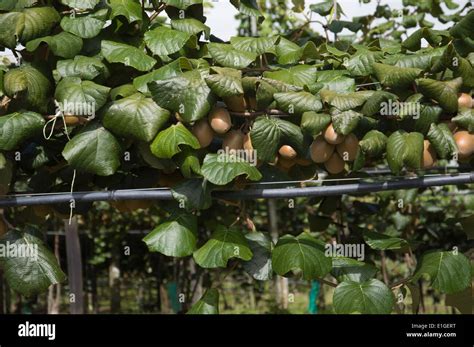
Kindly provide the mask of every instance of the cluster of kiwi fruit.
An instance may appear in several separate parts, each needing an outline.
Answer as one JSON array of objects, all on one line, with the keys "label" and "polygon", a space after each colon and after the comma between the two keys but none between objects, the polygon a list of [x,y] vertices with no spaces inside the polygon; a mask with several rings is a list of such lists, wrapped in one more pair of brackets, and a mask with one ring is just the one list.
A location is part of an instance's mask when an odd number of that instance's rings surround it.
[{"label": "cluster of kiwi fruit", "polygon": [[359,141],[354,134],[343,135],[336,132],[332,123],[327,126],[327,127],[322,133],[315,138],[310,147],[310,154],[311,158],[315,163],[322,164],[330,174],[338,174],[344,171],[345,167],[345,162],[350,162],[355,160],[357,154]]}]

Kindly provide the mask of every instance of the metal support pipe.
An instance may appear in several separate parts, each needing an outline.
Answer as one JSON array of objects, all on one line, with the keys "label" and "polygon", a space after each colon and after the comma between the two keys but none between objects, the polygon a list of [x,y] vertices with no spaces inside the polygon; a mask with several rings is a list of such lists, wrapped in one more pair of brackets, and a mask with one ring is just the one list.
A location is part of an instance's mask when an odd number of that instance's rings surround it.
[{"label": "metal support pipe", "polygon": [[[286,198],[301,197],[334,196],[348,194],[356,195],[384,191],[418,188],[424,188],[434,186],[456,185],[474,183],[474,172],[426,177],[405,178],[391,181],[377,182],[367,182],[297,188],[268,188],[237,190],[217,190],[212,193],[213,198],[232,200]],[[83,202],[129,200],[173,200],[171,189],[151,189],[149,190],[124,190],[93,192],[82,192],[36,195],[14,195],[0,198],[0,207],[69,203],[73,201],[77,203]]]}]

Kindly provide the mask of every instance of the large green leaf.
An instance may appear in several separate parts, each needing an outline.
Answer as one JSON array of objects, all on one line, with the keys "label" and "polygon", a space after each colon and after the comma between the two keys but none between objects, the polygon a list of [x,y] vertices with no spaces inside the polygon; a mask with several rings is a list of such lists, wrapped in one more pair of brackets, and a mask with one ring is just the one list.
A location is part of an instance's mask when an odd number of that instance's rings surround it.
[{"label": "large green leaf", "polygon": [[17,46],[17,40],[22,43],[25,43],[39,37],[48,35],[53,27],[60,19],[58,12],[52,7],[35,7],[33,8],[27,8],[20,11],[13,11],[1,14],[0,15],[0,45],[13,49]]},{"label": "large green leaf", "polygon": [[358,52],[348,60],[344,64],[352,76],[368,76],[372,74],[374,70],[373,69],[373,64],[379,61],[383,57],[383,53],[378,51],[362,51]]},{"label": "large green leaf", "polygon": [[256,59],[257,55],[256,53],[238,50],[234,48],[231,44],[215,43],[210,43],[206,45],[209,53],[216,63],[220,65],[225,67],[229,67],[239,69],[247,67],[249,65]]},{"label": "large green leaf", "polygon": [[417,280],[424,274],[428,275],[431,280],[433,288],[437,289],[444,293],[454,293],[459,292],[471,285],[471,267],[468,257],[457,251],[429,251],[423,255],[418,263],[417,268],[413,277],[413,280]]},{"label": "large green leaf", "polygon": [[108,0],[108,4],[112,8],[110,18],[114,18],[118,16],[122,16],[127,19],[129,23],[133,23],[133,22],[142,20],[142,10],[140,2],[137,0]]},{"label": "large green leaf", "polygon": [[160,106],[166,109],[174,111],[179,113],[182,119],[186,122],[193,122],[202,118],[207,115],[214,103],[215,99],[210,89],[198,71],[187,71],[181,75],[171,78],[152,82],[147,85],[151,93],[154,101]]},{"label": "large green leaf", "polygon": [[178,201],[181,205],[182,202],[187,210],[202,209],[206,209],[212,206],[211,192],[212,186],[207,180],[198,178],[193,178],[179,183],[171,189],[174,199]]},{"label": "large green leaf", "polygon": [[374,265],[365,263],[352,258],[338,257],[334,257],[332,260],[332,265],[333,267],[331,272],[340,282],[345,281],[364,282],[372,278],[377,273],[377,269]]},{"label": "large green leaf", "polygon": [[105,127],[117,135],[125,137],[130,137],[148,142],[154,139],[158,131],[165,125],[168,120],[170,115],[169,111],[161,108],[150,98],[145,97],[143,94],[137,93],[114,102],[106,111],[103,119],[103,123]]},{"label": "large green leaf", "polygon": [[288,84],[300,87],[304,87],[306,85],[312,85],[315,81],[317,77],[318,71],[316,67],[311,65],[301,64],[299,65],[293,66],[287,69],[282,69],[274,71],[265,71],[263,75],[265,77],[284,82]]},{"label": "large green leaf", "polygon": [[27,112],[17,112],[0,117],[0,150],[12,150],[18,147],[23,142],[29,138],[41,132],[45,122],[43,118],[40,114],[26,111]]},{"label": "large green leaf", "polygon": [[63,4],[68,6],[72,8],[83,9],[92,9],[101,1],[99,0],[61,0],[60,2]]},{"label": "large green leaf", "polygon": [[98,11],[90,14],[76,14],[63,17],[60,24],[62,29],[65,31],[85,39],[95,38],[100,33],[106,22],[108,13],[108,9],[102,9]]},{"label": "large green leaf", "polygon": [[387,143],[387,161],[392,171],[397,174],[401,172],[403,165],[411,169],[420,169],[423,158],[424,143],[423,145],[424,138],[422,134],[416,132],[408,133],[402,130],[398,130],[389,137]]},{"label": "large green leaf", "polygon": [[196,216],[189,214],[172,215],[169,220],[159,225],[145,237],[143,239],[148,248],[151,252],[158,252],[171,257],[183,257],[191,255],[195,251],[197,242],[197,220]]},{"label": "large green leaf", "polygon": [[374,232],[368,232],[368,231],[364,233],[364,239],[367,244],[373,249],[380,250],[388,250],[405,248],[409,246],[408,242],[404,238],[395,237],[380,233]]},{"label": "large green leaf", "polygon": [[320,94],[323,100],[327,102],[332,106],[336,107],[338,110],[343,111],[352,110],[362,105],[371,98],[374,93],[373,91],[362,91],[344,94],[338,94],[332,91],[323,90]]},{"label": "large green leaf", "polygon": [[458,114],[454,117],[453,116],[452,121],[456,123],[459,126],[463,128],[468,130],[469,132],[474,133],[474,110],[472,109],[461,109]]},{"label": "large green leaf", "polygon": [[281,37],[279,42],[275,49],[279,64],[293,64],[297,62],[302,60],[306,60],[306,58],[317,58],[318,54],[316,46],[312,41],[309,41],[301,47],[295,43],[285,38]]},{"label": "large green leaf", "polygon": [[234,5],[238,10],[241,14],[248,16],[255,17],[259,17],[263,16],[258,5],[256,0],[230,0],[230,3]]},{"label": "large green leaf", "polygon": [[193,35],[196,35],[204,31],[206,39],[210,34],[210,28],[200,21],[196,19],[192,18],[187,18],[183,19],[171,19],[171,27],[176,30]]},{"label": "large green leaf", "polygon": [[447,124],[442,123],[440,124],[436,124],[432,123],[426,136],[435,150],[439,158],[443,159],[447,159],[453,156],[458,151],[457,146],[452,133]]},{"label": "large green leaf", "polygon": [[45,111],[48,102],[47,98],[49,94],[51,86],[50,82],[46,76],[41,71],[30,65],[26,64],[18,68],[10,70],[4,75],[4,85],[5,93],[11,98],[19,97],[20,98],[26,100],[27,104],[42,111]]},{"label": "large green leaf", "polygon": [[390,289],[383,283],[376,279],[371,279],[362,283],[350,281],[345,281],[340,283],[335,290],[333,300],[334,309],[336,313],[341,314],[357,313],[368,314],[387,314],[391,313],[394,303],[394,297]]},{"label": "large green leaf", "polygon": [[196,37],[191,34],[184,32],[172,29],[162,26],[146,32],[144,39],[147,46],[153,53],[159,56],[164,57],[172,54],[177,52],[181,49],[186,45],[192,47],[196,47]]},{"label": "large green leaf", "polygon": [[300,115],[305,112],[309,111],[313,111],[317,112],[322,109],[322,103],[318,97],[310,93],[302,91],[303,92],[294,92],[290,91],[290,92],[275,93],[273,96],[277,103],[279,108],[290,114]]},{"label": "large green leaf", "polygon": [[338,113],[332,116],[332,121],[334,129],[338,134],[347,135],[352,132],[357,126],[359,122],[362,118],[362,114],[359,113],[352,110],[348,110],[340,113]]},{"label": "large green leaf", "polygon": [[410,86],[420,74],[423,70],[416,68],[404,68],[378,63],[374,63],[373,66],[374,71],[377,78],[384,86],[397,89],[401,89]]},{"label": "large green leaf", "polygon": [[427,97],[431,98],[439,102],[441,107],[448,112],[453,113],[457,111],[458,107],[458,97],[457,95],[459,90],[462,85],[462,78],[458,78],[448,81],[439,81],[431,79],[422,78],[416,80],[417,85],[420,92]]},{"label": "large green leaf", "polygon": [[[207,290],[199,301],[195,303],[187,313],[188,314],[218,314],[219,312],[218,305],[219,307],[219,293],[217,289],[212,288]],[[172,0],[168,0],[169,3]]]},{"label": "large green leaf", "polygon": [[109,71],[105,65],[100,59],[83,56],[77,56],[73,59],[67,60],[59,60],[57,63],[57,72],[62,78],[69,77],[76,77],[80,78],[84,80],[92,80],[99,76],[106,77],[109,75]]},{"label": "large green leaf", "polygon": [[103,40],[101,43],[101,53],[109,63],[121,63],[127,66],[130,66],[140,71],[147,71],[151,70],[156,63],[155,59],[149,56],[141,49],[125,44],[113,41]]},{"label": "large green leaf", "polygon": [[204,78],[209,87],[211,88],[212,92],[222,98],[244,94],[242,83],[242,74],[240,70],[229,68],[214,67],[210,69],[212,73]]},{"label": "large green leaf", "polygon": [[318,113],[312,111],[303,113],[301,120],[301,124],[300,125],[302,130],[307,134],[313,137],[319,134],[324,130],[325,130],[332,120],[330,115],[323,113]]},{"label": "large green leaf", "polygon": [[30,41],[26,45],[26,49],[31,52],[35,51],[42,43],[46,43],[51,50],[54,55],[63,58],[73,58],[80,52],[82,48],[83,42],[81,38],[67,32],[62,32],[56,35],[43,37]]},{"label": "large green leaf", "polygon": [[278,37],[231,37],[230,41],[232,46],[237,50],[242,51],[254,53],[258,55],[261,55],[265,53],[273,53],[275,45],[278,40]]},{"label": "large green leaf", "polygon": [[264,281],[272,279],[273,273],[271,255],[272,247],[272,243],[268,235],[260,232],[252,232],[245,235],[247,239],[250,248],[253,254],[252,260],[243,263],[244,268],[247,273],[257,280]]},{"label": "large green leaf", "polygon": [[237,177],[241,175],[246,175],[244,177],[253,181],[257,181],[261,179],[262,175],[255,166],[253,166],[243,158],[237,155],[235,155],[224,153],[214,154],[210,153],[206,155],[201,171],[202,175],[210,182],[216,185],[225,185],[229,183]]},{"label": "large green leaf", "polygon": [[185,10],[190,6],[203,3],[203,0],[166,0],[163,2],[167,4],[167,5],[175,7],[182,10]]},{"label": "large green leaf", "polygon": [[150,146],[152,152],[156,157],[161,158],[171,158],[176,154],[181,152],[180,145],[186,145],[192,148],[197,149],[201,147],[198,140],[183,124],[179,123],[178,124],[172,125],[168,128],[158,133],[158,134]]},{"label": "large green leaf", "polygon": [[[56,100],[64,105],[70,104],[79,105],[91,105],[95,112],[105,105],[110,91],[110,88],[95,83],[91,81],[83,81],[77,77],[67,77],[60,81],[56,88],[55,97]],[[67,114],[72,113],[65,109],[63,112]]]},{"label": "large green leaf", "polygon": [[326,256],[324,252],[324,247],[320,244],[311,236],[308,233],[304,232],[297,236],[287,235],[280,237],[272,253],[272,263],[274,271],[278,274],[283,276],[287,274],[291,271],[300,271],[304,280],[311,280],[323,277],[330,272],[332,265],[331,258]]},{"label": "large green leaf", "polygon": [[366,116],[371,117],[379,113],[383,103],[385,103],[389,100],[397,100],[397,95],[384,91],[377,91],[372,94],[370,98],[365,102],[360,112]]},{"label": "large green leaf", "polygon": [[78,170],[102,176],[108,176],[114,174],[120,165],[120,158],[122,150],[120,144],[112,134],[98,123],[92,123],[85,128],[68,142],[64,148],[62,153],[64,157],[72,167]]},{"label": "large green leaf", "polygon": [[450,34],[455,37],[462,39],[467,37],[473,39],[474,39],[474,35],[472,31],[472,28],[474,24],[474,11],[470,11],[465,17],[453,26],[450,30]]},{"label": "large green leaf", "polygon": [[13,255],[0,257],[0,263],[6,279],[11,289],[27,297],[35,294],[39,294],[46,291],[50,285],[63,282],[66,278],[65,274],[61,270],[55,257],[41,239],[28,232],[20,232],[16,230],[11,230],[0,239],[0,243],[3,249],[15,249],[19,252],[24,252],[23,256],[19,254],[16,256]]},{"label": "large green leaf", "polygon": [[359,143],[360,148],[368,155],[371,157],[375,157],[379,156],[384,153],[386,148],[387,142],[387,136],[381,132],[377,130],[371,130],[365,135]]},{"label": "large green leaf", "polygon": [[226,267],[230,258],[237,258],[248,261],[253,257],[252,251],[249,247],[247,240],[241,231],[235,227],[227,227],[222,225],[218,225],[208,241],[200,248],[194,252],[193,257],[198,265],[204,268],[209,268]]}]

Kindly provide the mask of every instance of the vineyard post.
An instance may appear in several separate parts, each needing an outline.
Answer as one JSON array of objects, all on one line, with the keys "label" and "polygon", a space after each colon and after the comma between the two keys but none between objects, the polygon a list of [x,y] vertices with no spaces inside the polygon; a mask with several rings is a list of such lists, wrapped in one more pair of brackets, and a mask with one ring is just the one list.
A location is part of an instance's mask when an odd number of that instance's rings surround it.
[{"label": "vineyard post", "polygon": [[74,216],[69,223],[69,219],[64,221],[67,259],[68,277],[69,288],[70,312],[72,314],[84,314],[84,309],[83,278],[82,271],[82,260],[79,235],[78,232],[78,225],[77,220]]}]

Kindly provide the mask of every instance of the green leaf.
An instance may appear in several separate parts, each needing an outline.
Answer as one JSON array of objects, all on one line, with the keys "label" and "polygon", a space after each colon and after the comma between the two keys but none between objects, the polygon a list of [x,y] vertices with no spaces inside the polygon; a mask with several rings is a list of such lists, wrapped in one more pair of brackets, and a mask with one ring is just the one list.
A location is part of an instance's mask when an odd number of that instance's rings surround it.
[{"label": "green leaf", "polygon": [[244,68],[251,64],[257,58],[257,54],[252,52],[241,51],[234,48],[231,44],[215,43],[208,43],[207,46],[209,53],[216,63],[222,66],[240,69]]},{"label": "green leaf", "polygon": [[172,54],[177,52],[181,49],[186,45],[192,47],[196,47],[196,37],[190,34],[181,31],[175,30],[165,27],[158,27],[145,33],[144,39],[147,46],[153,53],[159,56],[164,57]]},{"label": "green leaf", "polygon": [[281,37],[279,42],[275,50],[278,59],[278,63],[283,65],[288,64],[292,64],[296,63],[301,60],[305,60],[307,58],[317,58],[318,54],[316,46],[312,41],[308,41],[304,46],[300,47],[295,43],[282,37]]},{"label": "green leaf", "polygon": [[99,0],[60,0],[61,3],[68,6],[72,8],[88,10],[86,9],[92,9],[101,1]]},{"label": "green leaf", "polygon": [[362,28],[362,24],[360,23],[353,22],[349,21],[336,20],[332,20],[327,27],[328,27],[329,31],[333,32],[334,33],[340,33],[343,29],[347,29],[353,32],[357,32],[358,31]]},{"label": "green leaf", "polygon": [[57,71],[59,75],[63,78],[70,77],[76,77],[80,78],[84,80],[92,80],[99,76],[104,77],[104,78],[109,76],[109,72],[106,66],[100,59],[83,56],[77,56],[72,60],[58,60],[57,65]]},{"label": "green leaf", "polygon": [[[90,81],[81,81],[81,79],[76,77],[67,77],[60,81],[56,88],[55,97],[56,100],[64,105],[70,104],[77,105],[91,105],[95,112],[105,105],[110,91],[109,87],[102,86]],[[67,114],[72,113],[66,110],[62,111]]]},{"label": "green leaf", "polygon": [[301,115],[303,113],[309,111],[314,111],[316,112],[322,110],[322,104],[319,98],[311,93],[305,92],[293,92],[292,91],[288,92],[276,93],[273,95],[280,109],[291,114]]},{"label": "green leaf", "polygon": [[179,76],[167,79],[152,82],[148,85],[154,101],[160,106],[166,109],[178,112],[185,122],[193,122],[206,116],[214,104],[214,97],[210,89],[200,75],[199,71],[188,71]]},{"label": "green leaf", "polygon": [[377,78],[384,86],[392,88],[400,89],[405,88],[411,85],[420,74],[423,70],[416,68],[404,68],[378,63],[374,63],[373,66],[375,74]]},{"label": "green leaf", "polygon": [[[219,300],[219,293],[217,289],[212,288],[207,290],[203,296],[199,301],[195,303],[187,313],[188,314],[219,314],[219,308],[218,310]],[[170,0],[167,1],[171,2]]]},{"label": "green leaf", "polygon": [[149,56],[141,49],[125,44],[106,40],[102,40],[101,45],[101,53],[109,63],[121,63],[126,66],[130,66],[140,71],[147,71],[151,70],[156,63],[155,59]]},{"label": "green leaf", "polygon": [[110,92],[110,96],[111,100],[115,101],[119,99],[126,98],[138,93],[138,92],[135,87],[131,84],[126,84],[113,88]]},{"label": "green leaf", "polygon": [[385,151],[387,143],[387,136],[381,132],[377,130],[372,130],[367,133],[359,143],[359,145],[363,152],[372,157],[376,157],[382,155]]},{"label": "green leaf", "polygon": [[26,46],[27,51],[32,52],[36,50],[42,43],[46,43],[51,50],[54,55],[63,58],[73,58],[80,52],[82,48],[83,42],[81,38],[67,32],[62,32],[53,36],[48,36],[36,39],[28,42]]},{"label": "green leaf", "polygon": [[197,217],[190,214],[179,214],[179,215],[171,216],[169,220],[159,225],[152,231],[143,238],[143,240],[147,246],[150,252],[158,252],[171,257],[183,257],[191,255],[195,251],[197,242]]},{"label": "green leaf", "polygon": [[196,19],[192,18],[187,18],[183,19],[171,19],[171,27],[176,30],[192,35],[196,35],[202,32],[204,32],[206,38],[209,38],[210,32],[210,28],[200,21]]},{"label": "green leaf", "polygon": [[389,137],[387,143],[387,160],[391,170],[397,174],[401,172],[403,165],[411,169],[419,169],[422,163],[424,146],[424,138],[422,134],[416,132],[408,133],[402,130],[398,130]]},{"label": "green leaf", "polygon": [[176,154],[181,152],[180,146],[185,145],[189,146],[195,149],[199,149],[200,145],[198,140],[183,124],[179,123],[170,126],[170,127],[158,133],[158,134],[150,146],[152,152],[156,157],[161,158],[166,158],[170,159]]},{"label": "green leaf", "polygon": [[175,7],[182,10],[185,10],[190,6],[203,3],[203,0],[166,0],[163,2],[167,4],[167,5]]},{"label": "green leaf", "polygon": [[279,37],[231,37],[230,40],[231,45],[237,50],[247,52],[254,53],[259,56],[265,53],[273,53],[275,45],[278,41]]},{"label": "green leaf", "polygon": [[397,95],[384,91],[375,91],[371,96],[364,104],[360,112],[366,116],[371,117],[379,113],[383,103],[385,103],[389,100],[393,101],[397,99]]},{"label": "green leaf", "polygon": [[205,77],[205,81],[212,91],[215,94],[222,98],[227,97],[240,95],[244,94],[242,83],[242,74],[240,70],[230,68],[212,67],[210,72],[216,72],[209,75]]},{"label": "green leaf", "polygon": [[443,123],[439,124],[432,123],[429,130],[427,134],[427,138],[435,150],[439,158],[443,159],[447,159],[453,156],[458,151],[457,146],[452,133],[447,124]]},{"label": "green leaf", "polygon": [[185,71],[194,69],[191,63],[187,58],[181,57],[172,62],[144,75],[135,78],[133,82],[134,85],[137,90],[143,93],[149,93],[148,83],[155,81],[162,80],[181,75]]},{"label": "green leaf", "polygon": [[301,124],[300,125],[303,132],[313,137],[319,134],[324,130],[325,130],[332,120],[330,115],[322,113],[318,113],[311,111],[303,113],[301,120]]},{"label": "green leaf", "polygon": [[195,178],[193,179],[185,180],[179,183],[171,189],[174,199],[181,203],[184,203],[184,207],[188,210],[192,210],[196,209],[201,210],[207,209],[212,206],[211,191],[211,185],[208,181],[204,179]]},{"label": "green leaf", "polygon": [[331,270],[332,264],[331,258],[324,255],[324,248],[312,236],[304,232],[297,236],[287,235],[280,237],[272,253],[272,262],[274,271],[278,274],[283,276],[294,270],[301,271],[303,280],[311,280],[323,277]]},{"label": "green leaf", "polygon": [[245,178],[255,181],[260,180],[262,176],[258,169],[242,158],[236,155],[223,153],[217,154],[208,153],[205,158],[201,170],[202,175],[210,182],[216,185],[225,185],[229,183],[237,177],[241,175],[245,175]]},{"label": "green leaf", "polygon": [[400,249],[408,247],[409,243],[405,239],[391,236],[385,234],[374,232],[364,232],[364,238],[365,242],[373,249],[378,250],[387,250]]},{"label": "green leaf", "polygon": [[70,166],[78,170],[102,176],[108,176],[114,174],[120,165],[120,158],[122,150],[120,144],[113,135],[98,123],[92,123],[86,127],[69,141],[64,148],[62,153],[64,157],[68,162]]},{"label": "green leaf", "polygon": [[93,38],[99,35],[106,22],[108,13],[108,9],[102,9],[90,14],[76,14],[63,17],[60,23],[61,27],[64,31],[68,32],[82,38],[87,39]]},{"label": "green leaf", "polygon": [[432,287],[441,291],[441,292],[449,294],[459,292],[470,286],[471,282],[471,266],[468,258],[464,255],[455,251],[429,251],[423,255],[418,263],[417,268],[413,277],[414,281],[418,279],[424,274],[427,274],[430,278]]},{"label": "green leaf", "polygon": [[0,15],[0,46],[4,46],[13,49],[17,46],[17,40],[23,44],[36,38],[48,35],[53,27],[60,19],[58,12],[52,7],[36,7],[32,8],[27,8],[20,11],[13,11],[1,14]]},{"label": "green leaf", "polygon": [[0,264],[10,288],[19,293],[27,297],[45,292],[50,285],[60,283],[65,281],[66,277],[59,267],[57,260],[41,239],[28,232],[22,233],[16,230],[11,230],[0,239],[3,249],[15,249],[19,252],[22,248],[25,252],[24,256],[14,256],[0,257]]},{"label": "green leaf", "polygon": [[366,314],[387,314],[391,313],[394,303],[394,298],[390,289],[383,283],[376,279],[371,279],[362,283],[350,281],[341,282],[336,288],[334,293],[333,302],[335,312],[339,314],[359,313]]},{"label": "green leaf", "polygon": [[153,140],[158,132],[167,122],[170,116],[169,111],[161,108],[151,99],[139,93],[137,93],[114,102],[106,111],[103,119],[103,123],[105,127],[117,135],[125,137],[129,137],[147,142]]},{"label": "green leaf", "polygon": [[440,81],[429,79],[422,78],[416,80],[417,85],[420,92],[426,97],[431,98],[435,100],[439,103],[442,108],[448,112],[453,113],[458,110],[458,98],[457,94],[462,84],[462,78],[457,78],[450,81]]},{"label": "green leaf", "polygon": [[252,232],[245,235],[249,246],[253,254],[252,260],[243,263],[243,266],[246,272],[256,280],[263,281],[271,280],[273,276],[272,261],[271,259],[272,243],[268,235],[260,232]]},{"label": "green leaf", "polygon": [[40,133],[45,123],[43,117],[37,113],[27,111],[25,112],[17,112],[0,117],[0,150],[4,150],[6,151],[15,149],[24,141],[33,136]]},{"label": "green leaf", "polygon": [[286,69],[282,69],[275,71],[265,71],[263,75],[265,77],[281,81],[294,86],[303,87],[307,85],[312,85],[316,79],[318,72],[317,67],[310,65],[300,64]]},{"label": "green leaf", "polygon": [[350,110],[339,113],[332,116],[332,121],[334,129],[338,134],[347,135],[354,131],[362,117],[362,114],[351,110]]},{"label": "green leaf", "polygon": [[457,115],[457,116],[453,117],[452,120],[454,122],[459,126],[467,130],[472,133],[474,132],[474,110],[472,109],[461,109]]},{"label": "green leaf", "polygon": [[377,272],[377,268],[373,265],[362,262],[352,258],[336,257],[332,258],[332,265],[333,267],[331,273],[336,277],[339,282],[346,281],[351,281],[361,283],[373,278]]},{"label": "green leaf", "polygon": [[218,225],[208,241],[200,248],[194,252],[193,257],[198,265],[204,268],[209,268],[226,267],[230,258],[238,258],[248,262],[253,256],[252,252],[249,247],[246,239],[242,232],[237,227],[227,227],[222,225]]},{"label": "green leaf", "polygon": [[142,20],[142,9],[139,1],[133,0],[108,0],[108,3],[112,10],[111,12],[110,19],[112,19],[118,16],[122,16],[126,18],[130,24],[131,23]]},{"label": "green leaf", "polygon": [[378,51],[365,51],[361,52],[358,52],[348,60],[344,65],[350,72],[352,76],[367,76],[371,75],[374,71],[373,64],[379,61],[383,57],[383,53]]},{"label": "green leaf", "polygon": [[195,176],[194,174],[201,175],[200,162],[199,158],[196,151],[188,147],[184,147],[182,151],[176,155],[176,162],[182,174],[186,178],[191,178]]},{"label": "green leaf", "polygon": [[11,98],[19,97],[26,100],[27,104],[42,111],[42,112],[46,110],[48,96],[50,91],[51,85],[49,80],[41,71],[30,65],[26,64],[18,68],[10,70],[4,75],[4,83],[5,93]]},{"label": "green leaf", "polygon": [[238,9],[240,13],[247,16],[256,17],[260,17],[262,16],[262,12],[260,10],[256,0],[230,0],[231,4],[232,4]]},{"label": "green leaf", "polygon": [[450,30],[450,34],[455,37],[458,38],[462,39],[467,37],[468,38],[474,39],[474,35],[472,31],[472,28],[474,24],[474,12],[470,11],[465,17],[453,26]]}]

